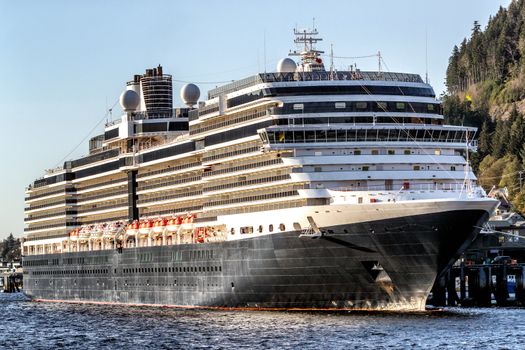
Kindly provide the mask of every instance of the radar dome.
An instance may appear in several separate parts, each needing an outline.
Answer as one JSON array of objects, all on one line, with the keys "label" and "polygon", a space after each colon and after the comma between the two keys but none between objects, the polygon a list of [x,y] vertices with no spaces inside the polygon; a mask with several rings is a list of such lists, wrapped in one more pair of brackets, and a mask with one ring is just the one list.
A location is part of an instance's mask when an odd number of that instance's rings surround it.
[{"label": "radar dome", "polygon": [[140,103],[140,98],[136,91],[130,90],[125,90],[120,96],[119,100],[123,110],[127,112],[135,111],[138,107]]},{"label": "radar dome", "polygon": [[200,96],[200,91],[198,87],[194,84],[190,83],[188,83],[181,88],[180,92],[180,96],[183,102],[190,107],[191,107],[197,103]]},{"label": "radar dome", "polygon": [[297,68],[295,61],[290,58],[282,58],[277,64],[277,72],[280,73],[294,73],[296,70],[296,66]]}]

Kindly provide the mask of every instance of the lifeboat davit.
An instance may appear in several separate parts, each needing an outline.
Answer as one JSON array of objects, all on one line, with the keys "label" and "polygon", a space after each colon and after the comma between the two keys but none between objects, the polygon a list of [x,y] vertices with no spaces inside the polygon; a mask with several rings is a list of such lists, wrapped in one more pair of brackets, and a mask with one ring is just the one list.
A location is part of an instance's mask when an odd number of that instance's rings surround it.
[{"label": "lifeboat davit", "polygon": [[167,220],[163,218],[159,218],[158,220],[154,222],[153,227],[153,232],[156,233],[162,233],[166,227],[168,223],[168,221]]}]

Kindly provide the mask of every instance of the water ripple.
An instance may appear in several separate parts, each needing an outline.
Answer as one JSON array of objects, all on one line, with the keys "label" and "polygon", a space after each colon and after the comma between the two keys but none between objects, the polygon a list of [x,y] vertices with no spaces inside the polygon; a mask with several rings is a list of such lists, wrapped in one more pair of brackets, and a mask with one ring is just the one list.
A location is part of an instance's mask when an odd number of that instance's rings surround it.
[{"label": "water ripple", "polygon": [[214,311],[76,304],[40,303],[27,301],[19,294],[0,294],[0,306],[3,315],[0,324],[0,349],[7,349],[142,349],[146,348],[165,349],[382,349],[423,349],[428,348],[451,349],[522,349],[525,342],[525,309],[511,308],[468,309],[450,308],[443,311],[432,311],[414,314],[384,313],[269,312]]}]

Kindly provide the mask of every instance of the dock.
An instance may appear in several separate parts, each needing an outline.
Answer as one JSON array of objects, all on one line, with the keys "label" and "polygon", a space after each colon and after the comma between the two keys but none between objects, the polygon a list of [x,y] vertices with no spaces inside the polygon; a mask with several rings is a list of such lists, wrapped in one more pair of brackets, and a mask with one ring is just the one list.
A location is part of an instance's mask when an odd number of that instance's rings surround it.
[{"label": "dock", "polygon": [[462,263],[458,266],[454,266],[436,280],[428,304],[435,306],[471,306],[484,307],[496,305],[497,306],[525,306],[525,264],[519,264],[511,262],[502,262],[504,263],[480,264],[468,264]]}]

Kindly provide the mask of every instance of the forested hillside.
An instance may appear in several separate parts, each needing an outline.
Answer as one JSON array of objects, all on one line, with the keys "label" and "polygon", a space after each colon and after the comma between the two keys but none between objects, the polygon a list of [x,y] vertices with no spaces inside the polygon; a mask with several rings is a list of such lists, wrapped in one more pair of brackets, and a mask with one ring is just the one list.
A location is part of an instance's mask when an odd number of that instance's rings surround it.
[{"label": "forested hillside", "polygon": [[[488,191],[494,184],[498,187],[507,187],[511,200],[517,210],[525,213],[525,173],[521,173],[525,163],[525,123],[523,119],[525,112],[525,0],[513,0],[508,8],[501,7],[495,16],[490,18],[486,28],[482,29],[478,22],[474,22],[470,37],[463,40],[459,46],[454,46],[447,70],[446,83],[448,91],[443,97],[444,113],[449,123],[475,126],[479,128],[478,135],[478,153],[472,156],[472,163],[481,184]],[[520,180],[520,175],[523,180],[523,185]]]}]

